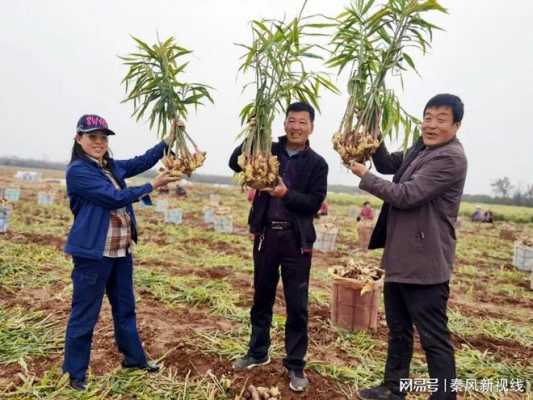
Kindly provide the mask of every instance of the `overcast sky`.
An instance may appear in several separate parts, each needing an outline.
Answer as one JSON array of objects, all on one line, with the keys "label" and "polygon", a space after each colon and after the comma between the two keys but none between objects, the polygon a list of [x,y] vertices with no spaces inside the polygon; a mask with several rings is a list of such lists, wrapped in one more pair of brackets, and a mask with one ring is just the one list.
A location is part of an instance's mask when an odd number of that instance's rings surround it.
[{"label": "overcast sky", "polygon": [[[251,37],[248,23],[251,19],[293,17],[302,5],[302,0],[219,0],[129,1],[19,0],[6,3],[0,15],[0,123],[0,154],[60,161],[66,161],[69,155],[78,117],[85,113],[101,114],[118,134],[109,142],[116,158],[126,158],[142,152],[156,142],[156,136],[145,123],[136,123],[131,117],[131,104],[120,104],[125,92],[120,82],[126,70],[117,57],[135,49],[130,33],[153,44],[157,31],[162,39],[174,34],[178,43],[194,51],[187,78],[213,85],[215,102],[191,113],[187,123],[189,131],[209,157],[199,173],[230,175],[226,160],[236,144],[235,137],[240,130],[239,110],[250,99],[251,93],[241,94],[241,85],[247,81],[236,74],[242,50],[233,43],[248,43]],[[430,19],[446,30],[435,34],[432,49],[424,56],[417,54],[414,58],[421,76],[409,73],[404,79],[404,91],[399,94],[405,109],[419,116],[427,100],[436,93],[449,92],[459,95],[465,103],[465,117],[459,135],[465,147],[469,161],[466,193],[490,193],[490,181],[507,175],[514,183],[533,183],[533,131],[529,122],[533,100],[533,0],[441,0],[442,4],[449,9],[449,15],[434,15]],[[337,82],[343,93],[339,95],[325,94],[321,100],[322,115],[318,115],[311,141],[313,147],[326,158],[330,166],[329,183],[355,184],[359,181],[341,166],[338,155],[332,150],[330,138],[339,125],[346,103],[345,80],[341,77]],[[309,0],[307,12],[337,15],[349,1]],[[282,122],[279,118],[274,125],[275,136],[283,135]]]}]

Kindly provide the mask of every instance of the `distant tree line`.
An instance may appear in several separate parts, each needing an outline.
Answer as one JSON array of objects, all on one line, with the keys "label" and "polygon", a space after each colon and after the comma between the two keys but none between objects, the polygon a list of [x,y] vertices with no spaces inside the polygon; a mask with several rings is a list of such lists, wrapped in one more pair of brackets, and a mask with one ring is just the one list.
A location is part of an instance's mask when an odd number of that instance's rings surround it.
[{"label": "distant tree line", "polygon": [[521,185],[523,184],[513,184],[508,177],[502,177],[491,182],[492,192],[494,193],[494,197],[492,197],[493,203],[511,205],[530,207],[533,207],[533,184]]},{"label": "distant tree line", "polygon": [[0,165],[8,166],[12,166],[26,168],[35,168],[57,170],[65,170],[66,166],[66,163],[39,160],[18,158],[19,157],[0,157]]},{"label": "distant tree line", "polygon": [[[503,177],[492,182],[491,185],[494,196],[484,195],[471,195],[465,194],[462,199],[468,202],[510,205],[533,207],[533,183],[524,187],[521,185],[513,185],[508,177]],[[0,157],[0,165],[28,168],[59,170],[65,170],[67,163],[46,161],[13,157]],[[209,183],[232,185],[238,185],[231,177],[227,176],[199,174],[193,174],[190,180],[194,182]],[[361,194],[362,192],[354,186],[340,185],[329,185],[328,190],[332,192],[354,194]],[[154,170],[151,170],[141,175],[150,178],[154,177],[158,173]]]}]

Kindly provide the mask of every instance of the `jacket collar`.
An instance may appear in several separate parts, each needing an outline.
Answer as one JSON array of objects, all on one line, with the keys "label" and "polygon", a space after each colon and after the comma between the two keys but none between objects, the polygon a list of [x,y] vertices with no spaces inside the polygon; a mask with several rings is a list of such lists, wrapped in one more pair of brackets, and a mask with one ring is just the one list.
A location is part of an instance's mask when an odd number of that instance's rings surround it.
[{"label": "jacket collar", "polygon": [[[287,136],[285,135],[283,136],[278,137],[278,143],[280,147],[281,145],[281,150],[286,150],[287,142]],[[305,146],[305,148],[299,152],[300,154],[305,155],[309,153],[310,148],[310,144],[309,140],[307,140]]]},{"label": "jacket collar", "polygon": [[459,141],[456,135],[448,141],[432,146],[425,146],[425,149],[430,150],[434,150],[452,143],[455,143]]},{"label": "jacket collar", "polygon": [[99,168],[106,169],[111,171],[114,167],[113,159],[110,159],[106,162],[104,159],[103,163],[99,162],[98,160],[87,155],[84,155],[80,160],[88,162],[90,164]]},{"label": "jacket collar", "polygon": [[86,156],[88,160],[93,162],[97,164],[98,166],[103,168],[103,162],[92,157],[87,155],[88,156]]}]

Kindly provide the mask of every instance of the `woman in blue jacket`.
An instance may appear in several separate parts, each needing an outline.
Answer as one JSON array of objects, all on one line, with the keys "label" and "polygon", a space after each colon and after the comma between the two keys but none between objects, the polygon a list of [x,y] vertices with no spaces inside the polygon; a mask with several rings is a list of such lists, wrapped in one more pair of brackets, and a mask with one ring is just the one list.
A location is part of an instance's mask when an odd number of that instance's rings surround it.
[{"label": "woman in blue jacket", "polygon": [[110,157],[108,147],[108,135],[114,135],[103,118],[95,115],[84,115],[79,119],[71,159],[66,172],[67,190],[74,219],[64,251],[72,255],[74,267],[72,274],[73,288],[72,308],[67,328],[63,369],[70,377],[70,385],[75,389],[84,390],[86,385],[86,373],[89,363],[93,331],[98,318],[104,294],[108,296],[112,309],[115,337],[119,351],[125,356],[121,365],[125,368],[136,368],[156,373],[160,367],[147,361],[137,330],[133,286],[131,244],[137,240],[136,223],[132,203],[139,200],[149,202],[147,195],[155,189],[175,180],[166,173],[159,175],[153,182],[130,188],[126,186],[125,179],[139,174],[153,167],[163,155],[170,137],[165,139],[142,155],[128,160],[114,160]]}]

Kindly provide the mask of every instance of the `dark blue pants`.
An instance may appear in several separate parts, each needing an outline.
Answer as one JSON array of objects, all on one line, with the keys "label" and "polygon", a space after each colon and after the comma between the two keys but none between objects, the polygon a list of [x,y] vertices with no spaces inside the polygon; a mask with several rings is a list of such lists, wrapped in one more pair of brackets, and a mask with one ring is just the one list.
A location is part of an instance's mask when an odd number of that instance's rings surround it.
[{"label": "dark blue pants", "polygon": [[77,257],[73,257],[74,269],[72,273],[73,289],[72,307],[66,333],[64,362],[63,371],[69,374],[71,378],[84,381],[89,364],[91,345],[94,328],[98,320],[104,294],[106,292],[111,305],[114,324],[115,339],[119,350],[124,356],[124,362],[130,365],[145,365],[147,361],[137,330],[132,276],[133,268],[131,255],[118,258],[109,258],[105,257],[101,260],[94,260]]}]

